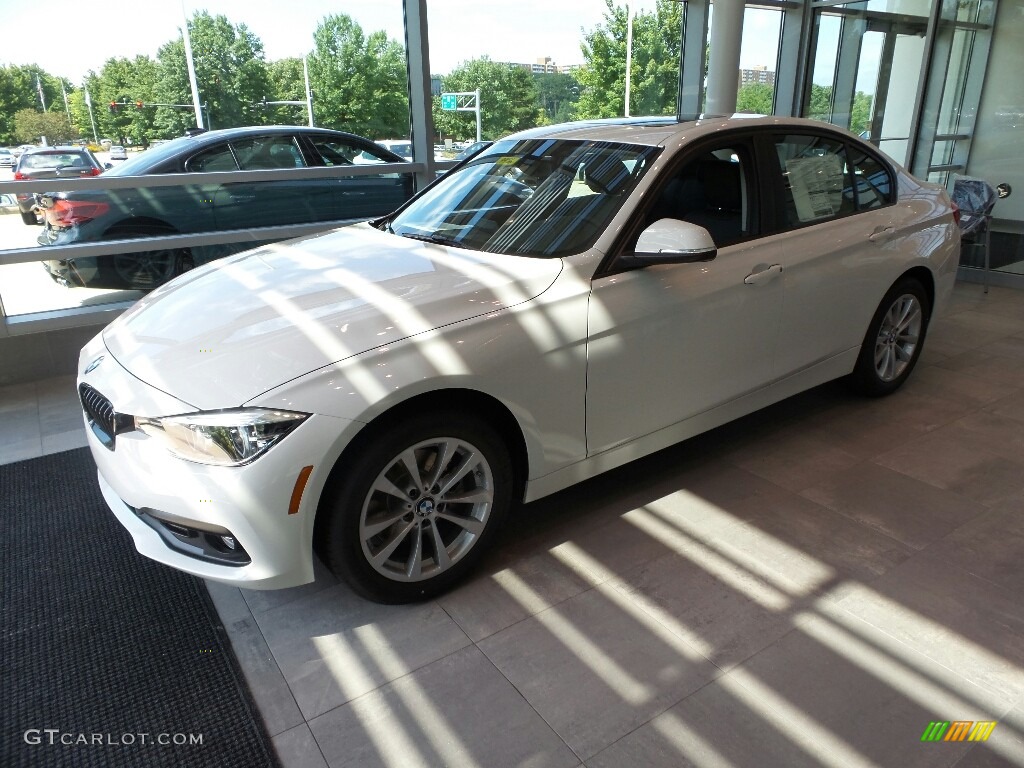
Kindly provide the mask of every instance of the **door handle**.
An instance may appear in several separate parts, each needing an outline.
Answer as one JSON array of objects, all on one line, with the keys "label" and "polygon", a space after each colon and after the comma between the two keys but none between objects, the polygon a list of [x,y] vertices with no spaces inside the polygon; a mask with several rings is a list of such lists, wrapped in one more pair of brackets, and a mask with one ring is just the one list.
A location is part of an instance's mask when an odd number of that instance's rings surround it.
[{"label": "door handle", "polygon": [[877,227],[869,237],[868,239],[872,242],[879,243],[886,243],[895,232],[894,227],[890,226],[885,227]]},{"label": "door handle", "polygon": [[779,264],[775,264],[770,266],[760,265],[752,273],[745,277],[744,283],[750,285],[761,285],[769,282],[782,273],[783,267]]}]

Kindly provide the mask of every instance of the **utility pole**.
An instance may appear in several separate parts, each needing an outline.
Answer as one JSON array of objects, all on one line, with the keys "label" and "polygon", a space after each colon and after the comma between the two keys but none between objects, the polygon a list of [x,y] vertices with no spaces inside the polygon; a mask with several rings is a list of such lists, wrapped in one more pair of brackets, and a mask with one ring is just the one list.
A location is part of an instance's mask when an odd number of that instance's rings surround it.
[{"label": "utility pole", "polygon": [[40,99],[43,112],[46,112],[46,107],[44,95],[39,74],[36,73],[37,88],[38,94]]},{"label": "utility pole", "polygon": [[61,82],[62,92],[69,124],[72,122],[69,105],[65,84],[63,78],[61,78]]},{"label": "utility pole", "polygon": [[630,117],[631,74],[632,58],[632,50],[633,28],[635,10],[634,5],[627,6],[627,29],[626,52],[625,84],[624,105],[624,113],[625,117]]},{"label": "utility pole", "polygon": [[310,86],[307,57],[303,57],[305,87],[307,112],[308,112],[308,122],[310,128],[314,127],[314,121],[312,101],[312,92]]},{"label": "utility pole", "polygon": [[91,96],[86,86],[84,90],[85,103],[89,114],[91,125],[94,138],[94,142],[98,144],[98,137],[93,113]]},{"label": "utility pole", "polygon": [[188,19],[185,13],[184,0],[182,0],[182,10],[184,22],[183,27],[183,38],[185,50],[187,66],[189,77],[193,100],[193,104],[197,128],[202,129],[205,127],[203,118],[201,101],[200,101],[193,58],[190,36],[188,28]]}]

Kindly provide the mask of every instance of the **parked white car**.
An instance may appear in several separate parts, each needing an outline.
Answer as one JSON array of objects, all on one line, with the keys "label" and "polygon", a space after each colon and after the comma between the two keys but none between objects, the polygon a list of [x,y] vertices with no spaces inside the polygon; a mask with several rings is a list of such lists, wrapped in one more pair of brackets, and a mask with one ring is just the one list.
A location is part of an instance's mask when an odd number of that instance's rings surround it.
[{"label": "parked white car", "polygon": [[109,160],[127,160],[128,155],[124,146],[118,145],[112,145],[109,149]]},{"label": "parked white car", "polygon": [[151,293],[95,337],[82,351],[79,387],[103,496],[144,555],[197,576],[249,588],[288,587],[313,580],[313,550],[358,592],[375,600],[401,602],[435,595],[466,575],[520,501],[537,499],[832,379],[846,377],[867,395],[886,395],[904,383],[919,358],[931,317],[947,304],[960,255],[956,212],[943,188],[918,181],[854,135],[817,122],[778,118],[711,119],[687,122],[645,118],[541,127],[498,141],[386,218],[251,251],[193,270]]}]

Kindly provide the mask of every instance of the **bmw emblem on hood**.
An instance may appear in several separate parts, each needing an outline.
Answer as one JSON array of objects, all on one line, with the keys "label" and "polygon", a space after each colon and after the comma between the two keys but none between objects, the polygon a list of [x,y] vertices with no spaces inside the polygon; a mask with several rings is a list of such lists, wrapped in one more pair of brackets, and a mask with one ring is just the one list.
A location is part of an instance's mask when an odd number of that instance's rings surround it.
[{"label": "bmw emblem on hood", "polygon": [[105,355],[100,355],[89,363],[89,365],[84,369],[83,375],[87,375],[97,368],[102,362],[105,358]]}]

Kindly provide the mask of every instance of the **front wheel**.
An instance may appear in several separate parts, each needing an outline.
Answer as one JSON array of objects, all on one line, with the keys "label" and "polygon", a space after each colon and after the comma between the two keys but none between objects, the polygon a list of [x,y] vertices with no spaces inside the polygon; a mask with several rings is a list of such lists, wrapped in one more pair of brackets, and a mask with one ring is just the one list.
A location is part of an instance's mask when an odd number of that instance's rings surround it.
[{"label": "front wheel", "polygon": [[37,216],[34,210],[27,212],[21,211],[21,217],[23,221],[26,225],[35,226],[39,224]]},{"label": "front wheel", "polygon": [[469,572],[495,538],[512,499],[513,474],[507,450],[499,434],[480,419],[453,411],[420,415],[373,435],[369,444],[338,469],[342,474],[321,514],[327,515],[319,545],[327,566],[362,596],[383,603],[403,603],[429,598],[449,588]]},{"label": "front wheel", "polygon": [[912,278],[905,278],[894,285],[883,299],[870,324],[851,380],[858,390],[869,396],[887,395],[899,388],[906,381],[920,357],[930,318],[930,304],[927,293],[919,281]]}]

